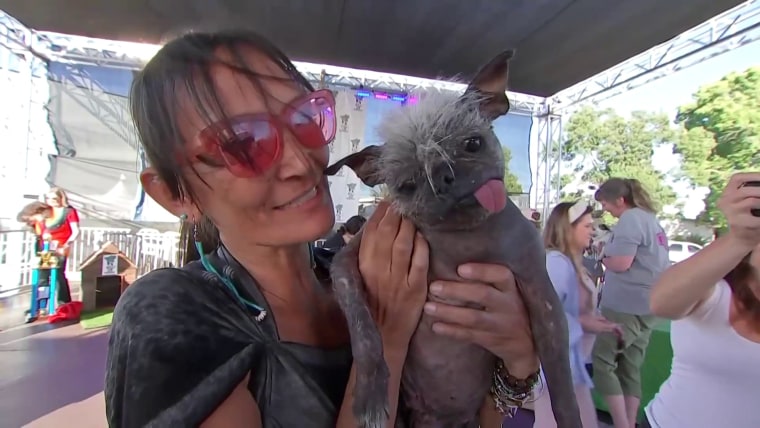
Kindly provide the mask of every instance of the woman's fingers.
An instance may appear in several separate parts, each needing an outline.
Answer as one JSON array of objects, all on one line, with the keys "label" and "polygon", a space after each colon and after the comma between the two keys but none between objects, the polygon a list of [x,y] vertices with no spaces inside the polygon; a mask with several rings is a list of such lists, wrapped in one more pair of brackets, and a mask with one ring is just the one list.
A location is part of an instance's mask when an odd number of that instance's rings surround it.
[{"label": "woman's fingers", "polygon": [[400,215],[391,207],[389,207],[380,221],[377,228],[377,241],[376,246],[378,255],[382,257],[392,257],[392,252],[395,240],[398,234],[401,221]]},{"label": "woman's fingers", "polygon": [[478,330],[490,331],[497,325],[496,314],[474,308],[454,306],[437,302],[427,302],[424,306],[424,312],[438,321],[448,324],[452,324]]},{"label": "woman's fingers", "polygon": [[414,245],[415,233],[415,228],[412,222],[405,219],[401,219],[399,225],[398,232],[392,244],[391,267],[392,277],[400,284],[408,277]]},{"label": "woman's fingers", "polygon": [[369,220],[364,225],[363,229],[368,232],[374,232],[377,228],[380,222],[384,217],[388,209],[390,204],[385,201],[381,201],[377,206],[375,210]]},{"label": "woman's fingers", "polygon": [[437,297],[460,302],[474,304],[485,308],[489,302],[491,303],[500,297],[500,292],[492,286],[486,284],[476,283],[466,283],[447,281],[437,281],[430,285],[430,293]]},{"label": "woman's fingers", "polygon": [[415,233],[414,245],[411,260],[411,265],[409,271],[408,281],[411,286],[419,286],[426,287],[428,279],[429,259],[429,250],[427,242],[420,233]]},{"label": "woman's fingers", "polygon": [[756,172],[749,172],[745,173],[737,173],[732,175],[729,180],[728,184],[729,188],[733,188],[734,189],[742,187],[745,183],[753,181],[760,181],[760,173]]},{"label": "woman's fingers", "polygon": [[484,347],[486,347],[489,340],[492,336],[491,334],[478,330],[476,330],[460,325],[438,322],[433,324],[432,328],[435,333],[455,339],[468,342],[474,343]]},{"label": "woman's fingers", "polygon": [[375,243],[377,234],[377,230],[380,223],[388,209],[390,203],[383,201],[381,201],[376,208],[373,214],[365,224],[362,230],[362,234],[360,248],[360,259],[371,259],[376,256]]},{"label": "woman's fingers", "polygon": [[492,284],[498,289],[502,291],[510,291],[515,290],[516,285],[514,276],[510,270],[504,266],[492,264],[481,264],[472,263],[459,266],[458,273],[462,278]]}]

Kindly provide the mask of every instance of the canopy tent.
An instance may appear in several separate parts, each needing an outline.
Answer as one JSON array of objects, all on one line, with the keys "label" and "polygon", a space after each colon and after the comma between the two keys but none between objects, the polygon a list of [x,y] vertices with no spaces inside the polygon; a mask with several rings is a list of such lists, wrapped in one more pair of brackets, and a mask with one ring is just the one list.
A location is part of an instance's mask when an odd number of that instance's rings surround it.
[{"label": "canopy tent", "polygon": [[549,96],[667,40],[700,23],[739,4],[742,0],[632,0],[612,2],[608,0],[528,0],[501,2],[489,0],[386,0],[293,0],[276,2],[265,0],[113,0],[106,2],[95,0],[70,0],[56,8],[39,1],[0,0],[0,7],[30,28],[114,40],[157,43],[172,35],[185,30],[236,26],[251,28],[269,37],[293,59],[414,76],[433,78],[473,73],[484,61],[505,48],[517,48],[511,75],[512,91],[544,97]]}]

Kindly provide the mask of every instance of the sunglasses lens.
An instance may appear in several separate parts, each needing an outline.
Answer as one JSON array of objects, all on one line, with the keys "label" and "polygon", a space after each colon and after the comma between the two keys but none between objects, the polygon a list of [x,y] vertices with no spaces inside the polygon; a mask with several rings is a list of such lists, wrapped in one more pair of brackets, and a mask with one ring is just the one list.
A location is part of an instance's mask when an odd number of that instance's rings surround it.
[{"label": "sunglasses lens", "polygon": [[334,138],[335,134],[336,123],[333,100],[325,94],[325,91],[319,91],[314,93],[308,98],[298,105],[294,106],[289,118],[289,124],[292,131],[302,145],[311,148],[317,148],[325,146]]},{"label": "sunglasses lens", "polygon": [[219,155],[232,173],[237,176],[246,177],[254,176],[262,173],[272,166],[280,154],[278,138],[278,133],[271,123],[265,120],[249,119],[231,123],[232,135],[217,146]]}]

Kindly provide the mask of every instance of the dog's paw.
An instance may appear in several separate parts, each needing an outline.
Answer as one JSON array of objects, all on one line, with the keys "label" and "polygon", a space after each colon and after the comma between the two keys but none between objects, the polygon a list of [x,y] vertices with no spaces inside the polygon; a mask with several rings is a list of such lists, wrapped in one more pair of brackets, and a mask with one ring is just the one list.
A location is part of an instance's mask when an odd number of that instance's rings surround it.
[{"label": "dog's paw", "polygon": [[354,396],[353,411],[360,428],[386,428],[389,416],[388,389],[389,369],[382,358],[378,362],[366,365],[361,364],[357,364],[356,381],[354,389]]}]

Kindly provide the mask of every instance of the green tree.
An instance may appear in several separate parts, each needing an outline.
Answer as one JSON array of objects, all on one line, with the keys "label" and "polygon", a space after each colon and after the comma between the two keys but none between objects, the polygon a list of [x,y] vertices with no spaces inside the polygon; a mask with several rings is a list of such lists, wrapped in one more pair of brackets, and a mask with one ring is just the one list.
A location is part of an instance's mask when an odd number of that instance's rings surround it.
[{"label": "green tree", "polygon": [[706,187],[709,191],[705,198],[705,208],[699,217],[700,221],[720,231],[726,229],[726,221],[716,206],[716,202],[725,187],[728,177],[735,172],[760,169],[760,67],[753,67],[742,73],[731,73],[715,83],[700,88],[693,96],[692,102],[679,108],[676,121],[684,125],[684,134],[674,147],[674,152],[681,155],[681,174],[693,187]]},{"label": "green tree", "polygon": [[509,170],[509,163],[512,157],[511,150],[507,147],[503,147],[503,151],[505,162],[505,167],[504,180],[505,186],[509,194],[516,194],[523,193],[523,189],[518,177]]},{"label": "green tree", "polygon": [[[663,144],[674,143],[677,133],[665,115],[651,112],[633,112],[630,118],[622,117],[610,109],[600,110],[585,106],[573,114],[566,125],[566,137],[562,149],[562,164],[573,167],[573,171],[560,178],[565,185],[572,180],[567,176],[575,177],[580,174],[583,181],[598,184],[612,177],[628,177],[638,179],[651,194],[654,201],[660,208],[675,202],[676,196],[673,190],[665,181],[664,174],[655,169],[652,163],[655,148]],[[576,193],[569,191],[565,198],[578,197],[581,192]]]}]

